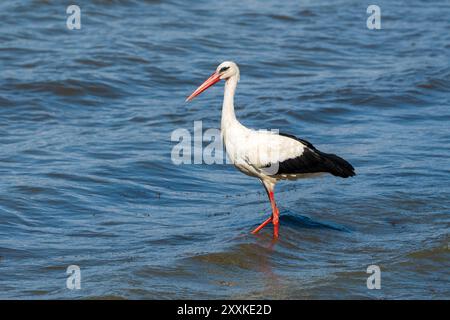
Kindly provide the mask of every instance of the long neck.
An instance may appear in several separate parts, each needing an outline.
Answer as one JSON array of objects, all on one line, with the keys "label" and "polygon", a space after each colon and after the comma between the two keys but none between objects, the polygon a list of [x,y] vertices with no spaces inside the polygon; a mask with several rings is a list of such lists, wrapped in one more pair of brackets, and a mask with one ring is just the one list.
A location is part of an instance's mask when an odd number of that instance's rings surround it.
[{"label": "long neck", "polygon": [[222,110],[222,115],[221,126],[223,130],[225,128],[233,122],[237,122],[234,110],[234,98],[235,92],[237,85],[237,77],[233,76],[228,79],[225,84],[224,95],[223,105]]}]

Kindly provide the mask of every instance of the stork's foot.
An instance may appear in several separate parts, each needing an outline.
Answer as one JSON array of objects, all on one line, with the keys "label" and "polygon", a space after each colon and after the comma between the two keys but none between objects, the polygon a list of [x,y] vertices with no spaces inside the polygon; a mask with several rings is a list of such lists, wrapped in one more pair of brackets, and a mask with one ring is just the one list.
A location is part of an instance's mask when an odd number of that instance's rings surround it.
[{"label": "stork's foot", "polygon": [[275,215],[270,217],[266,220],[260,225],[251,232],[252,234],[256,234],[268,224],[271,222],[272,222],[274,227],[273,236],[276,240],[278,238],[279,234],[278,229],[279,231],[279,215],[278,210],[277,210]]}]

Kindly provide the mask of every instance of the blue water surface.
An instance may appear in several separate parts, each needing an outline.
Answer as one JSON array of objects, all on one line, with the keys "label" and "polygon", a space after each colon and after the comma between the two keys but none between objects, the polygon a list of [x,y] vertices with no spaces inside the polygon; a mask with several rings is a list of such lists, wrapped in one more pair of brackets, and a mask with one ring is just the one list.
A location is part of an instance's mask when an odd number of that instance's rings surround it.
[{"label": "blue water surface", "polygon": [[[114,299],[235,298],[306,299],[426,299],[449,298],[450,156],[450,3],[446,1],[376,1],[381,9],[381,30],[369,30],[366,25],[368,1],[156,1],[74,1],[81,9],[81,30],[68,30],[65,1],[1,1],[0,11],[0,298],[7,299]],[[334,177],[279,183],[276,195],[281,211],[280,240],[273,244],[270,226],[255,237],[248,232],[268,217],[271,209],[259,181],[239,173],[231,164],[174,164],[171,159],[173,130],[186,129],[193,135],[195,121],[202,121],[203,130],[219,128],[223,84],[218,84],[187,105],[183,100],[226,59],[237,62],[242,72],[236,98],[236,114],[243,124],[252,128],[275,129],[305,138],[322,151],[339,154],[354,165],[358,176],[347,180]],[[78,265],[81,270],[81,290],[69,290],[66,286],[68,265]],[[381,289],[369,290],[366,284],[370,264],[381,268]]]}]

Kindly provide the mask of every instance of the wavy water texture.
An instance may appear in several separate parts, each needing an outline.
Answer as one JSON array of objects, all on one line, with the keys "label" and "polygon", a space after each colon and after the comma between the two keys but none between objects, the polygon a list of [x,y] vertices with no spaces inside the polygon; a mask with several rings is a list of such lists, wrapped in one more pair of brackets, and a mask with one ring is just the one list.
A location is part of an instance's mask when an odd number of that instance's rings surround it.
[{"label": "wavy water texture", "polygon": [[[450,130],[450,26],[448,1],[377,1],[382,10],[382,30],[366,29],[366,5],[358,1],[115,1],[76,1],[82,11],[82,30],[67,30],[65,6],[51,1],[1,1],[0,6],[0,175],[0,298],[83,298],[87,299],[202,298],[274,298],[279,299],[350,298],[377,299],[394,298],[433,299],[450,297],[448,277],[450,206]],[[281,211],[280,241],[272,243],[270,226],[255,237],[248,232],[269,216],[270,207],[259,181],[242,175],[230,165],[174,165],[171,160],[171,131],[182,128],[194,131],[194,121],[203,120],[203,129],[218,128],[223,90],[220,83],[188,105],[183,100],[224,60],[236,60],[242,71],[236,99],[236,113],[245,125],[255,128],[274,128],[306,139],[325,152],[337,153],[355,165],[357,176],[347,180],[330,177],[279,184],[276,195]],[[82,273],[82,290],[68,290],[65,286],[67,265],[79,265]],[[382,290],[368,290],[366,268],[374,263],[382,269]]]}]

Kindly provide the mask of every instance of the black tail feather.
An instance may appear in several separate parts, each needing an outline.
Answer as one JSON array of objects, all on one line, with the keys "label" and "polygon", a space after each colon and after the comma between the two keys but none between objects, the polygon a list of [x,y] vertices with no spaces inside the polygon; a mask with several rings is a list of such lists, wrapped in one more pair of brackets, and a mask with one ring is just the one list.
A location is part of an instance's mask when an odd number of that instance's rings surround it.
[{"label": "black tail feather", "polygon": [[355,171],[353,166],[349,162],[334,154],[330,154],[322,152],[317,149],[309,142],[288,134],[280,133],[278,134],[298,141],[304,145],[305,147],[302,154],[296,158],[286,160],[280,163],[279,172],[277,173],[284,174],[306,173],[327,172],[333,175],[345,178],[355,176]]},{"label": "black tail feather", "polygon": [[325,160],[323,163],[329,173],[333,174],[333,175],[345,178],[351,177],[355,175],[354,167],[350,163],[338,156],[334,154],[330,154],[324,153],[316,149],[315,151]]}]

